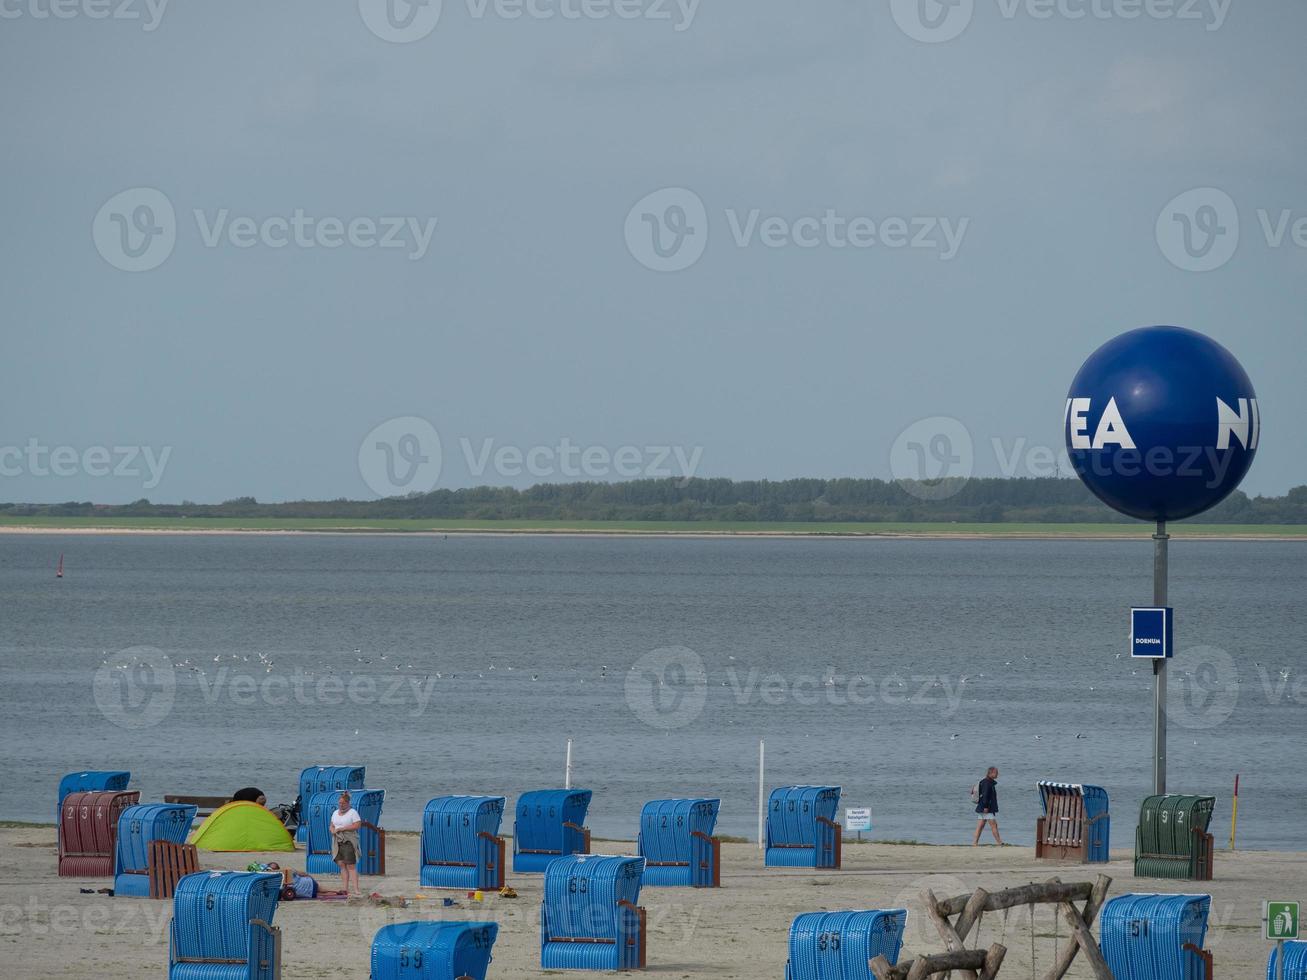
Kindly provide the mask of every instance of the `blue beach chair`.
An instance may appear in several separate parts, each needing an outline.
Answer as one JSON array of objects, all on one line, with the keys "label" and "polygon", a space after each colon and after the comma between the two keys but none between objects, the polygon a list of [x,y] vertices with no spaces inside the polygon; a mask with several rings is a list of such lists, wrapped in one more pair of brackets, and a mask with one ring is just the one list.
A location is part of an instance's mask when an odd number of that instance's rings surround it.
[{"label": "blue beach chair", "polygon": [[548,970],[619,970],[642,969],[646,966],[645,910],[638,905],[644,858],[590,855],[575,855],[555,859],[545,871],[544,896],[541,912],[541,968]]},{"label": "blue beach chair", "polygon": [[234,872],[201,872],[185,876],[177,885],[173,901],[173,917],[170,924],[169,980],[279,980],[281,969],[281,939],[279,930],[272,925],[282,886],[281,874]]},{"label": "blue beach chair", "polygon": [[679,799],[650,801],[642,809],[637,853],[646,859],[643,882],[646,887],[684,886],[704,888],[720,886],[720,842],[713,835],[720,805],[718,799]]},{"label": "blue beach chair", "polygon": [[770,795],[767,809],[765,867],[794,867],[824,869],[839,869],[842,861],[842,828],[835,822],[841,791],[839,787],[805,786],[776,788]]},{"label": "blue beach chair", "polygon": [[889,910],[814,912],[800,914],[792,924],[789,936],[789,956],[786,966],[785,980],[874,980],[869,961],[880,954],[891,964],[898,963],[907,916],[906,909]]},{"label": "blue beach chair", "polygon": [[583,826],[592,796],[591,790],[542,790],[525,793],[518,799],[515,812],[513,870],[518,873],[543,873],[550,863],[560,857],[588,853],[590,848],[590,831]]},{"label": "blue beach chair", "polygon": [[424,812],[420,846],[420,884],[425,887],[468,889],[500,889],[504,883],[505,841],[498,834],[506,801],[504,797],[464,796],[446,796],[429,800]]},{"label": "blue beach chair", "polygon": [[365,788],[365,766],[311,766],[302,770],[299,781],[299,798],[301,802],[300,822],[296,831],[296,843],[304,843],[307,839],[307,828],[305,816],[310,798],[318,793],[334,790],[353,790]]},{"label": "blue beach chair", "polygon": [[1206,980],[1208,954],[1203,951],[1211,896],[1175,894],[1127,894],[1111,899],[1103,908],[1100,919],[1100,946],[1104,957],[1116,980]]},{"label": "blue beach chair", "polygon": [[[338,873],[339,869],[334,861],[334,838],[330,831],[330,815],[337,811],[340,791],[332,790],[314,795],[302,805],[306,815],[307,842],[306,871],[309,875]],[[385,875],[385,835],[380,825],[385,790],[357,789],[351,791],[351,806],[357,810],[363,822],[358,832],[360,846],[356,866],[359,875]]]},{"label": "blue beach chair", "polygon": [[[147,897],[170,897],[157,892],[170,890],[165,885],[176,883],[166,881],[165,869],[151,866],[152,853],[159,853],[160,849],[152,847],[157,841],[184,848],[198,807],[193,805],[149,803],[129,807],[120,814],[115,848],[114,885],[115,896]],[[198,870],[196,865],[187,870]]]},{"label": "blue beach chair", "polygon": [[387,925],[377,932],[371,948],[370,980],[485,980],[499,926],[492,922],[409,922]]}]

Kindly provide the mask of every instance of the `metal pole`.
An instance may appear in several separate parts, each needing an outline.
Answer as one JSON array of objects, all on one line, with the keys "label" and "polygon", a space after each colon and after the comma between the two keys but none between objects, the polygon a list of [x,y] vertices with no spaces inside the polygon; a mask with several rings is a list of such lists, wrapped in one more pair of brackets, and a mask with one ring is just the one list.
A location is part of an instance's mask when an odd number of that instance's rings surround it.
[{"label": "metal pole", "polygon": [[573,740],[568,737],[566,745],[565,782],[564,788],[568,790],[572,789],[572,754]]},{"label": "metal pole", "polygon": [[764,773],[765,767],[765,741],[760,739],[759,748],[759,785],[758,808],[758,830],[759,850],[765,850],[765,777]]},{"label": "metal pole", "polygon": [[1231,828],[1229,842],[1229,848],[1234,851],[1236,838],[1238,801],[1240,780],[1239,774],[1236,774],[1232,807]]},{"label": "metal pole", "polygon": [[1276,968],[1277,980],[1285,980],[1284,966],[1285,940],[1277,940]]},{"label": "metal pole", "polygon": [[[1153,666],[1155,683],[1154,688],[1155,715],[1153,749],[1154,795],[1166,794],[1167,680],[1167,659],[1155,659]],[[1153,602],[1156,607],[1165,607],[1168,603],[1168,547],[1169,537],[1164,520],[1158,520],[1154,537],[1154,593]]]}]

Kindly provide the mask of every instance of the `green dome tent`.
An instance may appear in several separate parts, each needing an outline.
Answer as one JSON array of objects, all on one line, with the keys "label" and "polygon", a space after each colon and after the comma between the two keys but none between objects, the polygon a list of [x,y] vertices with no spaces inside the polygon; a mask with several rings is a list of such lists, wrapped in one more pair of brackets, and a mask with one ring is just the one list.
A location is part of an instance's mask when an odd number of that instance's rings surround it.
[{"label": "green dome tent", "polygon": [[295,851],[294,839],[274,814],[255,803],[244,801],[227,803],[209,816],[192,836],[190,842],[203,851],[240,852]]}]

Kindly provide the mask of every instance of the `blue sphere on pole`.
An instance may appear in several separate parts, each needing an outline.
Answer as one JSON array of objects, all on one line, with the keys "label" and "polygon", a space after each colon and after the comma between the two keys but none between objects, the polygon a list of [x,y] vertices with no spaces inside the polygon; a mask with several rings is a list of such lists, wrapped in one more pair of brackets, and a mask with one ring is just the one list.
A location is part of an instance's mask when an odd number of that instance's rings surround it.
[{"label": "blue sphere on pole", "polygon": [[1259,442],[1261,422],[1255,391],[1244,369],[1228,350],[1205,335],[1177,326],[1152,326],[1129,331],[1107,342],[1088,358],[1072,382],[1064,413],[1064,431],[1069,459],[1080,478],[1099,499],[1121,513],[1148,521],[1173,521],[1196,515],[1218,504],[1236,489],[1252,464]]}]

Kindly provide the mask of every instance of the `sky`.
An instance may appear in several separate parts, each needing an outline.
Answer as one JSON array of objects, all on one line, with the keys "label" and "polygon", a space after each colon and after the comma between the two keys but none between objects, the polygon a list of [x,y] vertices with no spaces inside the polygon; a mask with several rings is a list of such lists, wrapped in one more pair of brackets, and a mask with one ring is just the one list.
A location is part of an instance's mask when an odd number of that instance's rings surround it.
[{"label": "sky", "polygon": [[1238,356],[1257,389],[1264,436],[1244,490],[1275,495],[1307,482],[1307,330],[1307,58],[1307,7],[1297,0],[700,0],[453,0],[188,4],[155,0],[0,0],[0,214],[0,502],[364,498],[443,487],[656,476],[897,477],[915,456],[982,476],[1059,474],[1064,402],[1079,364],[1104,341],[1132,327],[1173,322],[1209,334]]}]

